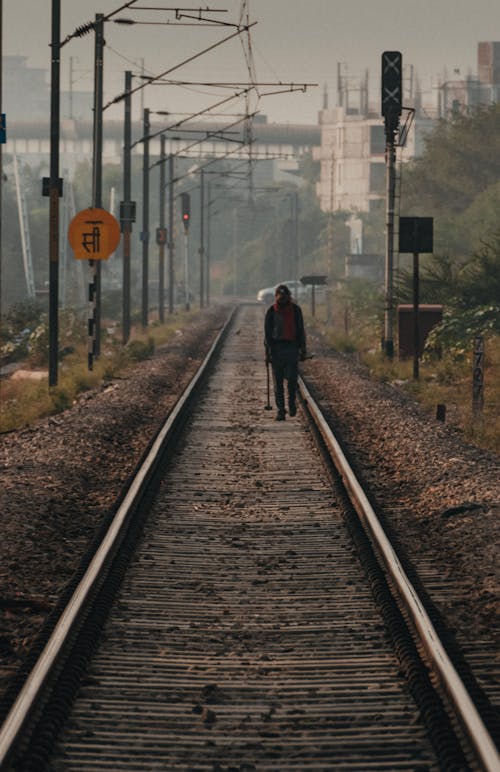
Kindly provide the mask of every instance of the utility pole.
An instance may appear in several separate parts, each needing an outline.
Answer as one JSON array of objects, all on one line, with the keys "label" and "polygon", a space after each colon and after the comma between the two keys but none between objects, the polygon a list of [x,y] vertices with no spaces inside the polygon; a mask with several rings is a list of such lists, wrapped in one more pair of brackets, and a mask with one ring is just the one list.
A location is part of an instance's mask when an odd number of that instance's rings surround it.
[{"label": "utility pole", "polygon": [[169,159],[169,190],[168,245],[168,265],[169,287],[169,314],[174,313],[174,284],[175,280],[174,263],[175,252],[174,231],[174,205],[175,201],[174,194],[174,156],[170,152]]},{"label": "utility pole", "polygon": [[384,337],[383,348],[386,355],[391,359],[394,354],[393,318],[393,292],[394,232],[395,188],[395,156],[396,136],[402,111],[402,54],[397,51],[387,51],[382,54],[382,113],[385,123],[386,147],[385,155],[386,169],[386,244],[385,267],[385,294]]},{"label": "utility pole", "polygon": [[236,299],[237,277],[237,267],[238,263],[237,256],[238,232],[238,226],[237,211],[236,207],[233,207],[233,294]]},{"label": "utility pole", "polygon": [[213,203],[211,196],[211,183],[209,180],[208,185],[207,217],[207,243],[206,266],[206,303],[208,308],[210,305],[210,271],[211,249],[211,207]]},{"label": "utility pole", "polygon": [[159,319],[163,324],[164,320],[164,289],[165,267],[165,175],[165,163],[166,159],[165,152],[166,137],[162,133],[160,140],[160,177],[159,184],[160,188],[159,193],[159,228],[158,235],[159,257]]},{"label": "utility pole", "polygon": [[186,312],[190,310],[189,268],[189,249],[188,234],[190,219],[190,195],[187,193],[182,193],[181,196],[182,218],[184,229],[184,288],[185,308]]},{"label": "utility pole", "polygon": [[199,250],[200,264],[200,308],[204,308],[204,252],[205,254],[204,245],[204,171],[202,168],[200,171],[200,246]]},{"label": "utility pole", "polygon": [[50,178],[44,180],[44,194],[49,196],[49,374],[48,379],[49,387],[57,385],[58,379],[58,344],[59,248],[59,198],[62,193],[62,182],[59,178],[60,99],[60,48],[61,0],[52,0],[51,45],[51,87],[50,110]]},{"label": "utility pole", "polygon": [[132,75],[131,71],[125,71],[125,80],[124,121],[123,181],[123,194],[124,198],[120,208],[121,229],[123,234],[122,245],[123,269],[123,299],[122,322],[122,341],[125,345],[130,338],[131,294],[131,240],[132,224],[135,220],[135,206],[131,200],[131,95]]},{"label": "utility pole", "polygon": [[299,235],[299,204],[298,193],[296,190],[292,195],[293,225],[294,255],[294,264],[295,280],[299,282],[300,268],[299,264],[300,262]]},{"label": "utility pole", "polygon": [[142,291],[141,320],[143,328],[148,327],[148,292],[149,270],[149,175],[150,111],[145,107],[143,115],[143,215],[142,219],[143,225],[141,236],[142,244]]},{"label": "utility pole", "polygon": [[[95,21],[94,93],[93,142],[92,208],[102,208],[102,170],[103,128],[103,67],[104,29],[103,14],[96,14]],[[89,303],[90,307],[89,320],[88,361],[88,369],[92,371],[94,358],[100,355],[101,299],[101,260],[89,260],[91,275],[89,286]]]},{"label": "utility pole", "polygon": [[[3,115],[3,0],[0,0],[0,114]],[[1,314],[2,280],[1,259],[2,251],[2,202],[3,170],[2,147],[2,143],[0,140],[0,312]],[[5,137],[0,138],[5,140]]]}]

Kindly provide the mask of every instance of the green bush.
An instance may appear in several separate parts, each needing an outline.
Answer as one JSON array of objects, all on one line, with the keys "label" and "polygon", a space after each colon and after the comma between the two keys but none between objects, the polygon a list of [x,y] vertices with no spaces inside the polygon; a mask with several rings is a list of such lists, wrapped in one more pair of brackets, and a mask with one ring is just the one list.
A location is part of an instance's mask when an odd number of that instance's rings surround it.
[{"label": "green bush", "polygon": [[472,351],[474,337],[478,335],[488,336],[500,333],[500,305],[489,305],[464,311],[450,310],[444,313],[442,322],[431,331],[426,342],[424,354],[424,360],[439,355],[448,355],[457,360],[463,358]]}]

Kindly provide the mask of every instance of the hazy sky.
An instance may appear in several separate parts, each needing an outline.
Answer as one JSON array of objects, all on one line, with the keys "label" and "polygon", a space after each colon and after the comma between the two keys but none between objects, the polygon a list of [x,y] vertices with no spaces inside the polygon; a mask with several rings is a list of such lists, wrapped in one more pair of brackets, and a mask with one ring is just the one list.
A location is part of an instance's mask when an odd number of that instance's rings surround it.
[{"label": "hazy sky", "polygon": [[[447,67],[450,76],[456,67],[464,74],[476,72],[477,42],[485,40],[500,40],[500,0],[345,0],[250,0],[251,19],[258,22],[252,31],[252,47],[259,81],[311,82],[320,84],[306,93],[262,97],[257,109],[268,115],[270,121],[316,123],[325,82],[334,103],[337,63],[343,63],[354,84],[366,69],[370,69],[372,94],[378,99],[380,54],[385,50],[401,50],[406,68],[413,64],[428,99]],[[105,103],[123,90],[123,73],[127,68],[138,72],[141,58],[148,73],[160,74],[228,34],[227,30],[210,28],[139,25],[123,27],[109,22],[106,27],[105,80]],[[4,0],[3,53],[28,56],[30,66],[50,68],[51,0]],[[246,77],[241,44],[237,41],[222,45],[196,62],[173,73],[170,77],[195,80],[240,80]],[[180,112],[199,109],[222,98],[229,92],[206,87],[151,86],[145,89],[143,106]],[[70,57],[73,61],[75,89],[92,90],[93,35],[71,41],[62,51],[62,88],[68,88]],[[99,13],[107,13],[120,7],[125,0],[62,0],[62,38]],[[172,13],[128,9],[118,15],[148,21],[161,21],[174,18]],[[208,6],[229,11],[218,16],[225,21],[238,21],[240,0],[218,0]],[[138,0],[137,5],[173,7],[163,0]],[[224,111],[241,112],[242,103],[235,107],[229,105]],[[184,7],[197,7],[202,4],[183,2]],[[135,101],[135,111],[141,106],[139,96]]]}]

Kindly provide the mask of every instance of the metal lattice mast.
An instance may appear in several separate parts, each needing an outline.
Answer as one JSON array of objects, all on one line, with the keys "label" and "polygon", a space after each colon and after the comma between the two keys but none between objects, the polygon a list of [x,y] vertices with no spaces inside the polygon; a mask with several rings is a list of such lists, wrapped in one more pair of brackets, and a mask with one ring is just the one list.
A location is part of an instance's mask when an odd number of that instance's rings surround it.
[{"label": "metal lattice mast", "polygon": [[26,201],[22,182],[20,178],[17,157],[15,151],[13,154],[13,161],[17,203],[20,228],[23,262],[28,296],[31,300],[35,298],[35,285],[31,245]]}]

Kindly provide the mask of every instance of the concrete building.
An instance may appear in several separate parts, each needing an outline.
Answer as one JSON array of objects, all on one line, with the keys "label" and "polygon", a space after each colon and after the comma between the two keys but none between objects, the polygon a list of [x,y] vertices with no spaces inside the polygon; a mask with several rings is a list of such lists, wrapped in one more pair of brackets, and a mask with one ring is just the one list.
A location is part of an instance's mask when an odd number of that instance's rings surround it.
[{"label": "concrete building", "polygon": [[[319,114],[321,145],[313,151],[313,157],[321,163],[321,174],[317,189],[321,207],[325,211],[346,211],[354,213],[372,212],[385,204],[385,136],[380,101],[370,105],[368,72],[353,89],[352,80],[338,67],[337,107],[329,109],[325,99],[324,108]],[[404,106],[412,109],[413,113],[403,111],[402,126],[407,118],[411,121],[404,146],[398,149],[399,160],[406,161],[422,154],[425,135],[431,130],[436,120],[457,112],[465,112],[500,100],[500,42],[480,42],[477,51],[477,75],[461,79],[457,76],[453,79],[443,78],[436,88],[437,103],[424,105],[412,67],[406,68],[403,82]]]},{"label": "concrete building", "polygon": [[[371,212],[383,206],[385,199],[385,140],[384,125],[379,106],[368,105],[368,77],[359,92],[359,99],[353,103],[352,93],[340,92],[339,104],[333,109],[323,109],[319,115],[321,134],[321,146],[313,150],[313,157],[321,163],[320,181],[316,187],[322,211],[336,211],[340,210],[356,213]],[[413,158],[422,152],[424,134],[432,127],[435,114],[431,117],[428,112],[424,114],[418,107],[419,100],[418,95],[404,101],[416,111],[412,115],[408,112],[403,114],[403,126],[406,119],[411,120],[405,143],[401,150],[404,159]]]},{"label": "concrete building", "polygon": [[449,79],[445,77],[439,85],[439,92],[438,113],[440,118],[445,118],[451,113],[465,113],[482,105],[487,105],[500,101],[500,42],[479,42],[477,50],[477,75],[470,74],[464,79],[458,78],[459,72],[453,74],[457,77]]},{"label": "concrete building", "polygon": [[[2,93],[3,109],[7,116],[8,125],[19,122],[37,122],[47,120],[50,110],[50,98],[49,75],[47,69],[29,67],[25,56],[8,55],[3,57],[3,89]],[[62,89],[60,97],[61,116],[63,120],[67,119],[82,118],[90,113],[92,106],[92,94],[88,92],[77,91],[72,86],[70,90]]]}]

